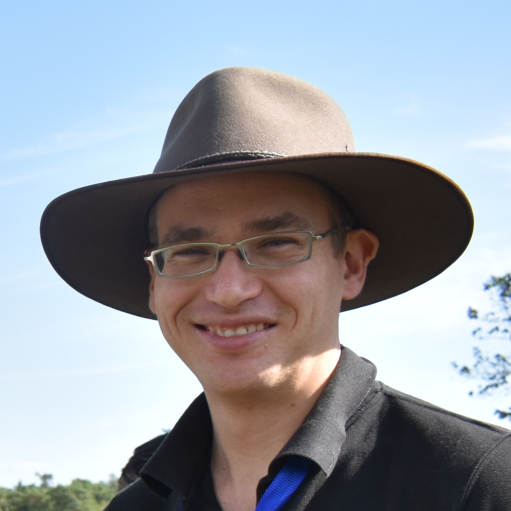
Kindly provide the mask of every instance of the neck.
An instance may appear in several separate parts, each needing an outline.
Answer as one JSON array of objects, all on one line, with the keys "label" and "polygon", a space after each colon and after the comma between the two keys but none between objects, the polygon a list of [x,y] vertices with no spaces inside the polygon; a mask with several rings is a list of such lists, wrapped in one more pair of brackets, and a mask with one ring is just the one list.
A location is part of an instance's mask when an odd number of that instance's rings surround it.
[{"label": "neck", "polygon": [[311,360],[309,364],[302,364],[298,373],[299,377],[291,378],[273,387],[228,394],[206,391],[213,423],[213,443],[211,465],[217,498],[225,511],[235,510],[239,511],[254,510],[256,505],[256,490],[259,480],[267,474],[269,464],[282,449],[301,424],[320,396],[339,360],[340,350],[335,348]]}]

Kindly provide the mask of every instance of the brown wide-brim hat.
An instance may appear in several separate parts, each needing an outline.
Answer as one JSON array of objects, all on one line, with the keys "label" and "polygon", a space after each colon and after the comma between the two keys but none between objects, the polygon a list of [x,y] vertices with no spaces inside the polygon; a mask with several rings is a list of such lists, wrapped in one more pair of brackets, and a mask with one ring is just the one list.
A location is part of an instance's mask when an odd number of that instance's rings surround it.
[{"label": "brown wide-brim hat", "polygon": [[342,311],[361,307],[401,294],[431,279],[446,269],[462,254],[469,242],[473,228],[473,215],[467,198],[455,183],[434,169],[409,159],[379,154],[355,152],[350,125],[342,110],[329,96],[314,86],[293,77],[261,69],[239,67],[219,70],[203,78],[185,98],[175,113],[166,136],[161,156],[152,174],[102,183],[74,190],[57,198],[48,205],[41,220],[41,235],[44,248],[53,267],[68,284],[87,297],[121,311],[148,318],[155,318],[148,306],[149,272],[142,255],[149,246],[147,234],[147,217],[152,204],[170,186],[202,177],[245,172],[288,172],[308,176],[324,183],[342,198],[354,215],[357,225],[373,232],[381,242],[376,259],[370,264],[365,288],[357,298],[342,303]]}]

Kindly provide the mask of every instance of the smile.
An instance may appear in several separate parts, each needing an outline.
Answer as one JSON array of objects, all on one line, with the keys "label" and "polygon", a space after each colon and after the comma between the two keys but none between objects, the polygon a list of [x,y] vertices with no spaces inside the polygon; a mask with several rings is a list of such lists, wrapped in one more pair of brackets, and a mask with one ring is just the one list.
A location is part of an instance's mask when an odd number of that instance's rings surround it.
[{"label": "smile", "polygon": [[235,328],[224,327],[220,326],[204,326],[204,328],[210,332],[214,333],[219,336],[224,337],[228,337],[241,336],[258,331],[261,331],[269,328],[272,326],[269,324],[259,323],[255,324],[242,325]]}]

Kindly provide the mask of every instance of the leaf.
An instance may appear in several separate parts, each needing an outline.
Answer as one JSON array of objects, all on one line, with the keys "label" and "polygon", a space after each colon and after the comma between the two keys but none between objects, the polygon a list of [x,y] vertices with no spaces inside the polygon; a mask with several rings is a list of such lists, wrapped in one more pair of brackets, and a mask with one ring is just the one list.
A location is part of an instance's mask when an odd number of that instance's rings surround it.
[{"label": "leaf", "polygon": [[[479,325],[471,334],[481,340],[489,341],[496,340],[511,340],[511,272],[502,276],[491,276],[489,280],[483,284],[483,289],[489,293],[491,309],[483,313],[469,306],[467,314],[469,319],[478,321]],[[461,376],[472,378],[480,381],[477,392],[473,391],[468,392],[470,396],[492,394],[496,392],[511,393],[511,351],[507,354],[503,352],[492,353],[484,352],[478,347],[473,347],[474,362],[472,366],[468,365],[460,366],[454,362],[453,365]],[[501,419],[507,418],[511,421],[511,406],[510,411],[496,410],[495,414]]]}]

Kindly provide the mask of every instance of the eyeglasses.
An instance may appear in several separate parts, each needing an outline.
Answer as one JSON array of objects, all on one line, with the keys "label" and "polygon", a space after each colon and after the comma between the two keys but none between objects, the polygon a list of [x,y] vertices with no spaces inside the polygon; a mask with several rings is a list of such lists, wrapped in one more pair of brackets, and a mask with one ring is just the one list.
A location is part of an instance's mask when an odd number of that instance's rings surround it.
[{"label": "eyeglasses", "polygon": [[225,248],[236,247],[239,258],[246,262],[249,266],[265,268],[275,268],[287,266],[307,261],[311,256],[313,242],[323,239],[332,234],[338,228],[335,228],[323,234],[314,235],[309,231],[289,231],[266,234],[253,237],[234,243],[219,244],[206,242],[181,244],[150,251],[146,251],[145,260],[151,263],[158,275],[173,278],[184,278],[203,274],[215,270],[225,252]]}]

